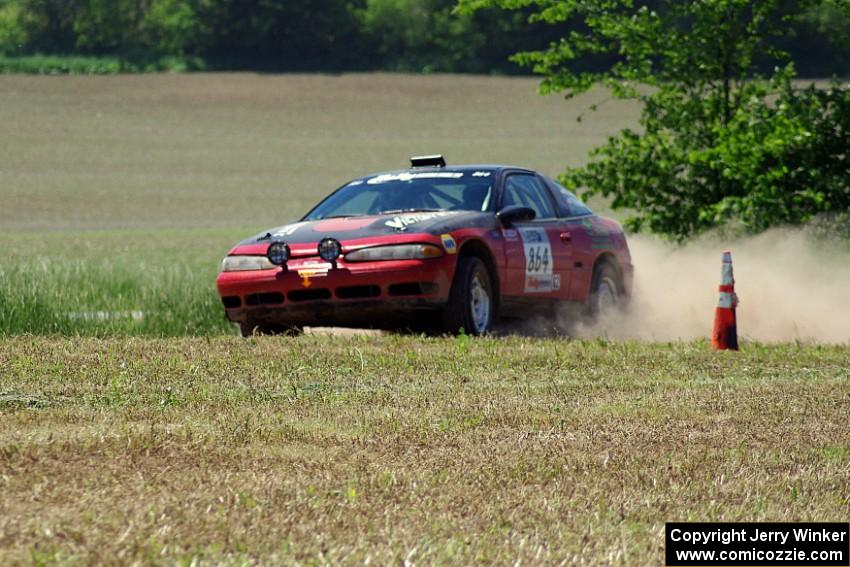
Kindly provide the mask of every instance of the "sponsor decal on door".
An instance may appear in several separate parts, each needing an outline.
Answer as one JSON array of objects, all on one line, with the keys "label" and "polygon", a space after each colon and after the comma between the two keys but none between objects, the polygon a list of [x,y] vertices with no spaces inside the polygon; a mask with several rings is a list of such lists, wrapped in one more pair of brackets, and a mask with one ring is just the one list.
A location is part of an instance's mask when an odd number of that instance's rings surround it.
[{"label": "sponsor decal on door", "polygon": [[524,293],[543,293],[552,292],[555,288],[553,273],[553,260],[551,246],[545,228],[523,228],[518,230],[523,243],[525,258],[525,280]]}]

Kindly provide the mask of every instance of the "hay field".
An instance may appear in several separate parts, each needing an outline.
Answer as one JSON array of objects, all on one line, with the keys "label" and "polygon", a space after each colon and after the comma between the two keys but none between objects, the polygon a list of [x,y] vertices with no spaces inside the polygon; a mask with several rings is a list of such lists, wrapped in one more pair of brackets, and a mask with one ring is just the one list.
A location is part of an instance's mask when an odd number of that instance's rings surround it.
[{"label": "hay field", "polygon": [[[623,126],[635,122],[638,110],[632,105],[608,100],[602,91],[566,103],[558,97],[539,97],[534,79],[373,74],[344,75],[164,74],[84,77],[0,76],[0,245],[7,255],[0,264],[0,334],[41,333],[112,335],[216,335],[234,331],[222,321],[213,283],[221,259],[235,241],[301,216],[323,196],[355,176],[374,171],[406,167],[409,155],[442,151],[451,162],[504,162],[533,167],[554,175],[567,164],[582,163],[588,150]],[[594,120],[575,121],[593,103],[602,105]]]},{"label": "hay field", "polygon": [[341,75],[167,74],[151,75],[72,77],[0,76],[0,121],[4,148],[0,156],[0,184],[4,205],[0,210],[0,230],[68,230],[160,228],[262,228],[302,214],[319,198],[353,177],[373,171],[406,167],[408,155],[441,152],[452,162],[506,162],[538,168],[551,174],[585,160],[587,150],[636,118],[636,107],[613,101],[602,105],[601,119],[577,123],[574,117],[607,96],[600,91],[567,103],[559,98],[536,95],[536,79],[370,74]]}]

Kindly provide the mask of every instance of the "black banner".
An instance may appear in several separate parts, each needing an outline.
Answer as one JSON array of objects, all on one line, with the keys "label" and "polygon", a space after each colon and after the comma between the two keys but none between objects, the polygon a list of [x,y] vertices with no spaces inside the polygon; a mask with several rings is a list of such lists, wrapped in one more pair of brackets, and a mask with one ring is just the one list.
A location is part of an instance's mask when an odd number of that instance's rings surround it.
[{"label": "black banner", "polygon": [[850,567],[850,524],[846,523],[667,523],[665,539],[666,565],[670,567],[733,566],[741,567],[756,566],[805,566]]}]

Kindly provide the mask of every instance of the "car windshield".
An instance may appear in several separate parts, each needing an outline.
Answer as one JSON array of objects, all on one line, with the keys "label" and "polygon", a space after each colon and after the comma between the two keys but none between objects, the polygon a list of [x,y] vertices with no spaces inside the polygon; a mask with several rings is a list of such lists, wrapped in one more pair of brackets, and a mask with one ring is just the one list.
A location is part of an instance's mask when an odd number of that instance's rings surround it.
[{"label": "car windshield", "polygon": [[420,211],[485,211],[489,209],[492,198],[492,171],[456,171],[422,172],[408,172],[378,175],[353,181],[332,194],[306,215],[303,220],[315,220],[337,217],[359,216]]}]

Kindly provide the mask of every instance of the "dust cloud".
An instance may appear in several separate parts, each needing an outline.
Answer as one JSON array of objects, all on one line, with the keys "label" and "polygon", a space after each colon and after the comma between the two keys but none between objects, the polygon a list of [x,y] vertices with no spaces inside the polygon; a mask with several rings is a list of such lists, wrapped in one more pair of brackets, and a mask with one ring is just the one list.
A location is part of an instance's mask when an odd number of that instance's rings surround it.
[{"label": "dust cloud", "polygon": [[636,236],[629,239],[635,272],[633,301],[626,313],[613,315],[593,325],[573,325],[569,332],[581,337],[604,336],[615,339],[664,340],[685,340],[710,337],[718,294],[722,252],[729,249],[732,253],[736,288],[740,301],[737,311],[738,337],[763,342],[795,341],[847,344],[850,340],[850,248],[845,244],[830,244],[814,239],[803,230],[775,229],[754,237],[731,240],[709,236],[684,246],[676,246],[650,237]]}]

